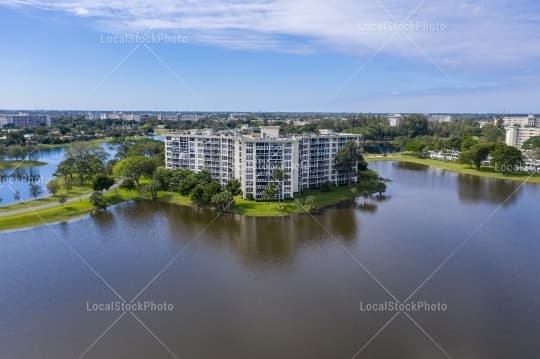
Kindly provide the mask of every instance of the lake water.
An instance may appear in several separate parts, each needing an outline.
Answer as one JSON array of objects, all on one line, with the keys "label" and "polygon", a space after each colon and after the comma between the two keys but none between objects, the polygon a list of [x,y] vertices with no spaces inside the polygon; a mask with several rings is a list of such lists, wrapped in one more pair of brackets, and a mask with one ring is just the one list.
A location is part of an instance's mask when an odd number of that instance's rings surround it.
[{"label": "lake water", "polygon": [[[371,165],[383,176],[392,179],[385,199],[327,210],[314,217],[307,215],[285,218],[251,218],[229,215],[215,217],[215,212],[144,202],[122,204],[94,217],[21,231],[0,233],[0,358],[210,358],[407,358],[540,358],[538,335],[540,328],[540,187],[457,175],[429,168],[388,162]],[[172,311],[140,311],[115,321],[123,312],[92,312],[96,305],[118,300],[113,291],[129,301],[151,282],[136,301],[173,304]],[[439,311],[416,310],[394,316],[394,312],[366,311],[369,305],[408,298],[432,272],[430,279],[415,294],[412,301],[439,305]]]},{"label": "lake water", "polygon": [[[29,189],[29,184],[32,182],[38,184],[42,190],[42,194],[38,197],[44,197],[49,195],[46,188],[47,183],[52,179],[58,165],[64,158],[65,148],[51,148],[49,149],[41,149],[32,153],[32,160],[42,161],[48,164],[42,166],[23,168],[11,168],[0,170],[0,198],[2,199],[0,205],[5,205],[15,203],[14,195],[17,190],[20,194],[22,200],[32,200]],[[101,146],[106,150],[109,155],[109,159],[114,156],[114,152],[106,143]]]}]

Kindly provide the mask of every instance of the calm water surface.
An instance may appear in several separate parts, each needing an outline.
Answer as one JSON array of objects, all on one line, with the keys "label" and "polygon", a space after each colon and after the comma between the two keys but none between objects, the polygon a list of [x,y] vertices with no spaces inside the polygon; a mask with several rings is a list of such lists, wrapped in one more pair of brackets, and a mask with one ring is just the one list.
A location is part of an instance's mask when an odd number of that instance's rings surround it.
[{"label": "calm water surface", "polygon": [[[66,148],[51,148],[47,149],[41,149],[34,152],[31,156],[32,160],[42,161],[47,164],[43,166],[20,168],[8,168],[0,171],[0,191],[1,205],[5,205],[15,203],[14,195],[17,190],[20,194],[22,200],[29,200],[33,199],[29,190],[29,185],[31,182],[40,186],[42,190],[42,194],[38,197],[44,197],[49,195],[46,188],[47,183],[54,178],[54,174],[59,163],[63,161]],[[114,157],[115,151],[107,144],[102,144],[102,148],[106,151],[110,159]]]},{"label": "calm water surface", "polygon": [[[144,202],[123,204],[106,213],[69,223],[0,234],[0,358],[98,358],[351,358],[358,353],[357,358],[446,358],[441,349],[453,358],[540,358],[538,335],[540,328],[540,187],[463,176],[424,167],[382,162],[373,166],[384,176],[392,179],[387,199],[327,210],[322,215],[259,219],[230,216],[215,217],[215,213]],[[394,312],[363,312],[360,305],[394,300],[381,286],[403,301],[466,239],[470,238],[411,299],[447,305],[446,312],[411,312],[399,315],[381,331]],[[118,299],[98,276],[129,301],[167,265],[171,263],[141,295],[138,300],[174,304],[172,312],[136,312],[146,328],[130,313],[115,322],[121,312],[89,312],[86,306]]]}]

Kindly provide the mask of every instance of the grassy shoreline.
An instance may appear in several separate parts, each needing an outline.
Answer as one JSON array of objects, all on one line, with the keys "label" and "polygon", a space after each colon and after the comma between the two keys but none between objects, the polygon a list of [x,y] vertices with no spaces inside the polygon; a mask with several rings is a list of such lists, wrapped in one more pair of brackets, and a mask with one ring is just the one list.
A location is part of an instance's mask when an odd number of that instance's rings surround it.
[{"label": "grassy shoreline", "polygon": [[110,142],[112,139],[112,137],[108,137],[104,138],[100,138],[91,140],[75,141],[67,143],[55,144],[40,144],[38,145],[40,149],[52,149],[68,147],[70,145],[74,143],[81,143],[98,144]]},{"label": "grassy shoreline", "polygon": [[[244,200],[239,196],[235,198],[235,206],[231,213],[253,217],[280,217],[320,210],[354,198],[356,194],[351,187],[337,187],[328,192],[316,191],[307,191],[298,195],[296,199],[279,202],[259,202]],[[63,207],[60,205],[44,209],[32,210],[19,214],[0,217],[0,231],[25,228],[70,220],[93,212],[94,208],[87,198],[67,204]],[[419,164],[443,169],[463,174],[496,179],[535,183],[540,184],[540,176],[536,175],[529,178],[530,174],[516,174],[506,175],[487,167],[477,170],[466,165],[429,159],[422,159],[407,155],[396,154],[388,156],[372,155],[365,156],[368,162],[385,161],[398,161]],[[106,193],[111,205],[117,204],[131,200],[149,200],[148,196],[142,195],[136,191],[128,191],[121,189],[116,189]],[[178,193],[159,191],[157,201],[181,206],[196,207],[187,196],[183,196]],[[52,196],[47,198],[27,202],[30,207],[56,201]],[[13,205],[0,207],[0,212],[18,208],[27,207],[27,205],[19,203]],[[86,188],[81,188],[81,193],[85,192]],[[306,205],[311,199],[311,205]]]},{"label": "grassy shoreline", "polygon": [[492,167],[483,167],[479,170],[473,167],[467,165],[454,162],[448,162],[439,160],[418,158],[411,155],[403,154],[391,154],[386,156],[380,155],[366,155],[365,158],[368,162],[387,161],[391,161],[413,163],[443,169],[462,174],[501,180],[506,180],[531,183],[540,184],[540,176],[537,174],[532,176],[528,173],[523,173],[503,174],[505,173],[495,171]]},{"label": "grassy shoreline", "polygon": [[47,165],[47,162],[28,160],[0,160],[0,170],[14,168],[22,168],[37,167]]},{"label": "grassy shoreline", "polygon": [[[320,210],[341,203],[354,197],[354,193],[350,187],[338,187],[329,192],[313,191],[307,191],[299,195],[296,199],[279,202],[259,202],[243,200],[240,196],[235,198],[235,206],[231,213],[253,217],[280,217],[305,213],[315,210]],[[15,215],[8,215],[0,217],[0,231],[28,228],[41,225],[67,221],[92,213],[94,209],[88,198],[69,203],[63,207],[60,205],[44,209],[31,210]],[[121,189],[116,189],[106,193],[109,203],[113,205],[132,200],[150,200],[147,196],[135,191],[128,191]],[[183,196],[177,193],[161,191],[155,201],[181,206],[196,207],[187,196]],[[18,207],[30,207],[40,204],[55,202],[53,197],[46,201],[42,199],[35,201],[30,201],[25,204],[17,204]],[[313,203],[309,209],[303,205],[308,197],[313,197]]]}]

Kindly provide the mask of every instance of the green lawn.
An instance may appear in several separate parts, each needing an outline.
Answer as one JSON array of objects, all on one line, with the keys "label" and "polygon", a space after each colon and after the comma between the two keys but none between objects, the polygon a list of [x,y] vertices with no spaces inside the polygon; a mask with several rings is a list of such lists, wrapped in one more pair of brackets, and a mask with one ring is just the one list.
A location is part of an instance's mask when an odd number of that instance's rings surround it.
[{"label": "green lawn", "polygon": [[[320,209],[337,204],[354,197],[351,187],[338,187],[329,192],[313,191],[307,191],[297,196],[296,200],[290,200],[279,202],[260,202],[244,200],[239,195],[235,199],[235,206],[232,212],[248,216],[285,216],[300,213],[306,213],[309,206],[304,204],[311,199],[313,203],[311,207],[312,210]],[[22,214],[0,217],[0,230],[4,230],[29,227],[46,223],[64,221],[93,212],[93,207],[88,199],[65,204],[63,208],[59,203],[53,207],[34,211],[30,210]],[[149,199],[147,194],[141,195],[137,190],[129,191],[119,188],[106,193],[111,205],[130,200],[141,199]],[[158,195],[158,201],[184,206],[194,206],[189,197],[172,192],[160,191]],[[56,202],[57,198],[50,197],[26,203],[18,203],[7,206],[0,207],[0,211],[23,209],[42,205]],[[85,194],[92,191],[88,183],[81,187],[75,187],[70,193],[72,197],[76,197],[75,193]]]},{"label": "green lawn", "polygon": [[[17,215],[0,217],[0,230],[7,230],[30,227],[47,223],[51,223],[69,220],[92,212],[94,208],[88,199],[82,199],[84,200],[72,202],[63,206],[59,204],[53,207],[34,211],[30,210],[26,213]],[[109,199],[111,205],[123,202],[128,200],[140,198],[137,191],[128,191],[120,189],[115,189],[105,194]],[[21,205],[28,208],[25,204]]]},{"label": "green lawn", "polygon": [[64,207],[58,206],[51,208],[40,210],[36,212],[31,211],[26,213],[12,216],[0,217],[0,230],[4,230],[22,228],[49,223],[68,220],[91,212],[93,207],[88,200],[84,200],[84,201],[67,204]]},{"label": "green lawn", "polygon": [[394,154],[386,156],[376,155],[367,155],[365,157],[368,162],[385,161],[393,161],[413,163],[425,165],[448,170],[459,173],[481,177],[524,182],[526,179],[528,183],[535,183],[540,184],[540,176],[536,175],[532,176],[527,173],[518,173],[506,174],[496,171],[491,167],[483,167],[479,170],[468,165],[453,162],[430,159],[423,159],[404,154]]},{"label": "green lawn", "polygon": [[[240,196],[235,197],[235,206],[231,212],[248,216],[265,217],[287,216],[288,215],[307,212],[308,206],[304,205],[306,198],[313,197],[313,205],[312,209],[320,209],[340,203],[353,197],[353,193],[349,187],[338,187],[329,192],[313,191],[307,191],[299,195],[293,200],[288,200],[280,202],[255,201],[245,200]],[[177,193],[160,191],[158,194],[158,200],[169,203],[185,206],[194,206],[188,196],[183,196]]]},{"label": "green lawn", "polygon": [[[30,200],[25,202],[21,201],[4,206],[0,206],[0,213],[3,213],[15,210],[26,209],[30,206],[31,207],[37,207],[45,205],[52,203],[57,203],[58,201],[57,197],[47,196],[48,197],[43,197],[36,200]],[[63,187],[64,182],[62,178],[58,178],[57,180],[59,183],[61,188],[57,194],[67,194],[69,199],[78,197],[93,192],[92,188],[91,183],[88,182],[83,184],[83,186],[73,186],[68,195],[67,191]],[[47,190],[44,186],[42,189],[45,193]]]},{"label": "green lawn", "polygon": [[47,164],[46,162],[37,161],[23,160],[25,161],[15,160],[0,160],[0,170],[11,168],[23,168],[34,167],[43,166]]},{"label": "green lawn", "polygon": [[72,143],[79,142],[87,143],[92,144],[99,144],[109,142],[113,139],[110,137],[106,137],[108,138],[102,138],[84,141],[76,141],[68,143],[56,144],[39,144],[39,148],[46,149],[60,148],[67,147]]}]

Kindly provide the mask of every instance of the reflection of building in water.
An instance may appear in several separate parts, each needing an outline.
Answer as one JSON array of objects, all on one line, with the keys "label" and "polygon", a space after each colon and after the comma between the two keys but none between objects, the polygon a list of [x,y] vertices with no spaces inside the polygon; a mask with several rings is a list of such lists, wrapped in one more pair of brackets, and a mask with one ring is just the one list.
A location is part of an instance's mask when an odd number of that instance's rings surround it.
[{"label": "reflection of building in water", "polygon": [[[303,246],[320,245],[327,241],[335,241],[352,242],[356,240],[357,230],[357,212],[352,207],[327,209],[322,215],[301,215],[273,218],[265,218],[249,217],[240,215],[224,214],[215,219],[206,229],[200,240],[208,243],[219,242],[230,246],[231,250],[248,263],[283,263],[292,262],[299,251]],[[137,204],[138,212],[126,216],[126,220],[138,221],[150,213],[158,213],[166,219],[171,233],[182,233],[182,237],[186,236],[190,238],[198,233],[216,216],[216,212],[206,209],[197,209],[189,207],[168,206],[151,202]]]},{"label": "reflection of building in water", "polygon": [[242,257],[250,262],[288,262],[292,261],[301,247],[326,241],[354,241],[356,237],[356,224],[355,211],[349,208],[329,209],[322,215],[318,215],[314,218],[309,215],[300,215],[288,217],[272,218],[258,218],[239,215],[224,217],[226,223],[234,222],[237,227],[236,234],[229,230],[223,230],[222,235],[226,232],[229,236],[228,240]]}]

